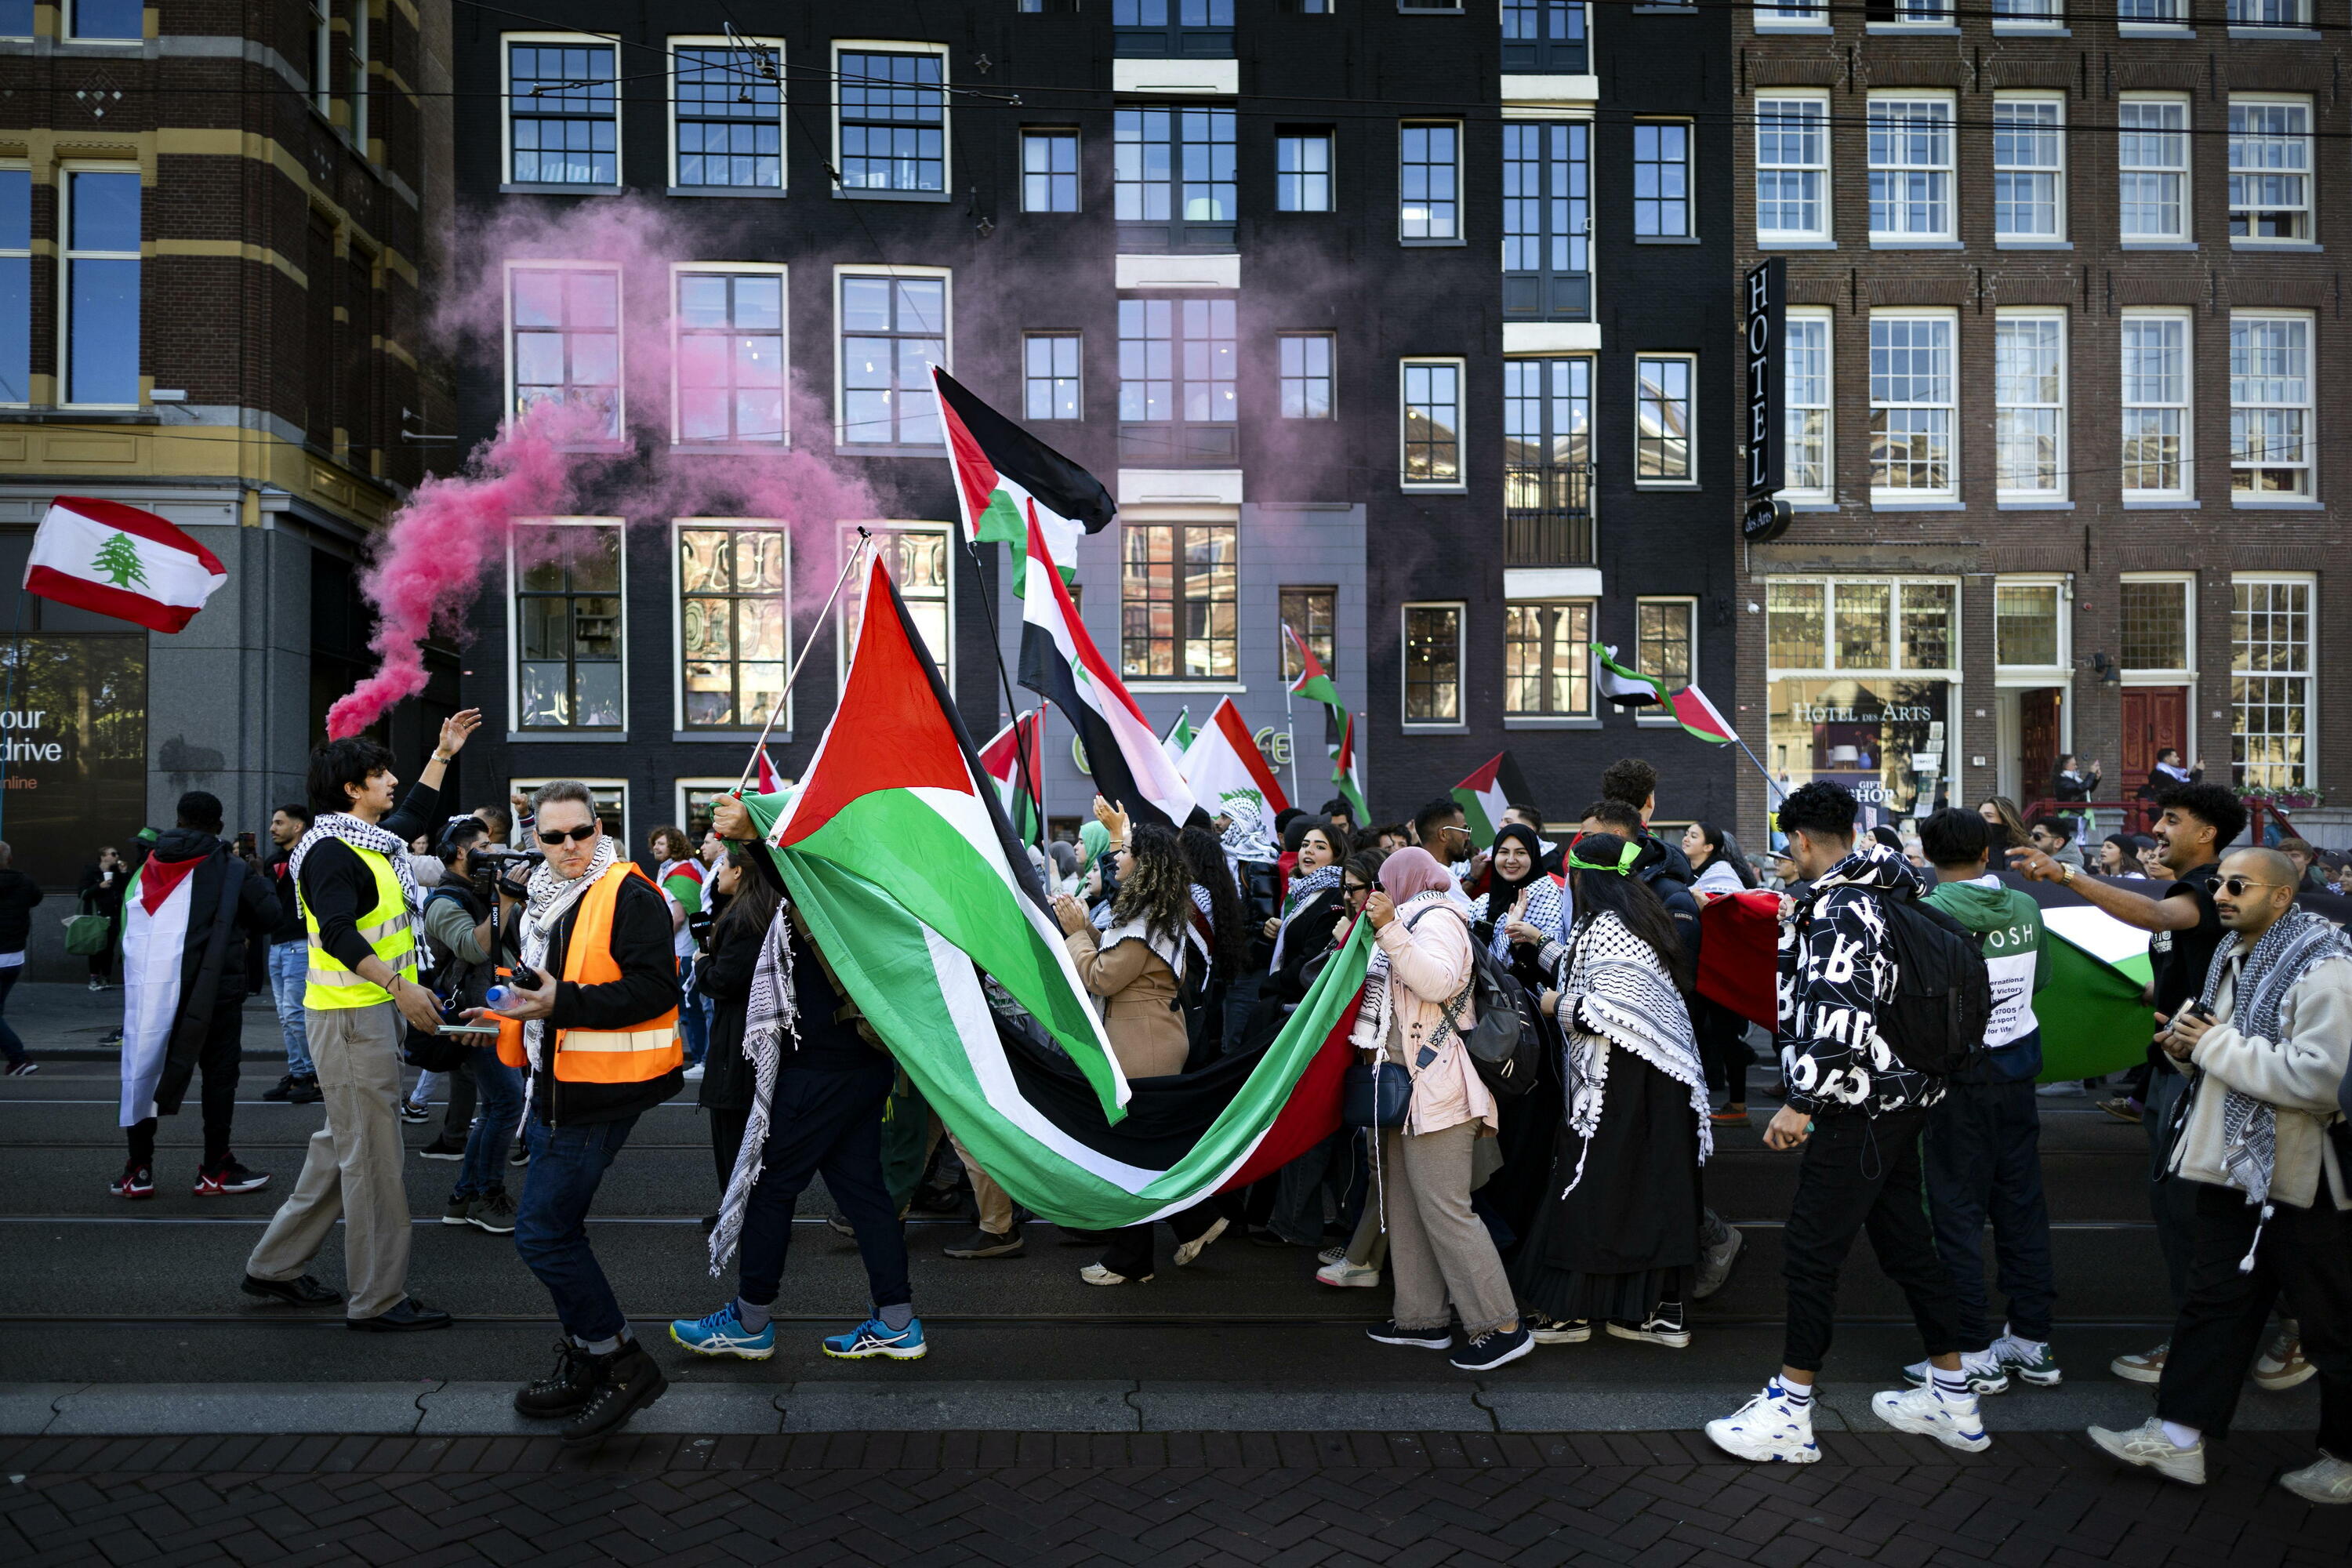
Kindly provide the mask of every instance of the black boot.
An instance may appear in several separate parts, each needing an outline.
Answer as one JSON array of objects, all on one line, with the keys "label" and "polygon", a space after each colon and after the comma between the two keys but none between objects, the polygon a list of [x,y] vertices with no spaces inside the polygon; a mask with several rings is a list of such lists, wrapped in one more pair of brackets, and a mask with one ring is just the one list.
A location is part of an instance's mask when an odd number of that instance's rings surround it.
[{"label": "black boot", "polygon": [[586,1405],[596,1386],[598,1359],[565,1340],[557,1342],[558,1361],[551,1374],[519,1390],[512,1402],[519,1415],[534,1419],[562,1419],[574,1415]]},{"label": "black boot", "polygon": [[298,1080],[293,1074],[289,1073],[283,1077],[274,1088],[264,1091],[260,1097],[264,1101],[283,1102],[288,1101]]},{"label": "black boot", "polygon": [[593,1447],[621,1429],[636,1411],[655,1402],[667,1391],[667,1379],[658,1363],[636,1342],[629,1340],[610,1354],[594,1358],[598,1380],[591,1397],[562,1432],[561,1441],[566,1448]]},{"label": "black boot", "polygon": [[320,1103],[324,1099],[317,1079],[314,1075],[296,1079],[288,1098],[289,1103],[304,1105]]}]

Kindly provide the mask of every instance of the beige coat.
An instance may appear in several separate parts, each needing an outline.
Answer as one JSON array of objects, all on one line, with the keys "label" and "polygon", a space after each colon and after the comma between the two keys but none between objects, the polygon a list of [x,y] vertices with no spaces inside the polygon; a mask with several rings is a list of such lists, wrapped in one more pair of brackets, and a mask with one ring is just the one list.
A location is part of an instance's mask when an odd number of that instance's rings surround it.
[{"label": "beige coat", "polygon": [[[1389,964],[1388,983],[1379,1018],[1360,1016],[1352,1040],[1369,1049],[1384,1044],[1392,1016],[1402,1036],[1403,1059],[1414,1079],[1406,1131],[1416,1135],[1437,1131],[1466,1121],[1479,1120],[1489,1129],[1499,1127],[1496,1107],[1455,1031],[1445,1029],[1444,1004],[1462,993],[1471,975],[1474,961],[1467,925],[1456,908],[1440,895],[1428,894],[1409,901],[1377,936]],[[1465,995],[1458,1009],[1458,1027],[1466,1032],[1475,1024],[1475,1000]],[[1422,1047],[1441,1036],[1444,1041],[1427,1068],[1415,1068]]]},{"label": "beige coat", "polygon": [[1088,992],[1104,999],[1102,1015],[1105,1030],[1122,1071],[1131,1079],[1181,1073],[1189,1052],[1189,1034],[1184,1014],[1176,1005],[1179,985],[1172,969],[1140,940],[1121,940],[1106,952],[1097,949],[1097,933],[1090,925],[1065,937],[1073,963]]},{"label": "beige coat", "polygon": [[2216,1025],[2199,1040],[2189,1058],[2206,1077],[2173,1158],[2172,1170],[2187,1179],[2220,1185],[2230,1184],[2223,1161],[2223,1108],[2227,1089],[2234,1089],[2274,1106],[2277,1148],[2271,1196],[2296,1207],[2313,1207],[2323,1172],[2336,1208],[2352,1210],[2352,1193],[2326,1131],[2339,1115],[2336,1097],[2352,1049],[2352,959],[2333,957],[2321,961],[2290,990],[2281,1008],[2280,1024],[2285,1038],[2276,1043],[2242,1034],[2232,1026],[2235,967],[2225,969],[2216,994]]}]

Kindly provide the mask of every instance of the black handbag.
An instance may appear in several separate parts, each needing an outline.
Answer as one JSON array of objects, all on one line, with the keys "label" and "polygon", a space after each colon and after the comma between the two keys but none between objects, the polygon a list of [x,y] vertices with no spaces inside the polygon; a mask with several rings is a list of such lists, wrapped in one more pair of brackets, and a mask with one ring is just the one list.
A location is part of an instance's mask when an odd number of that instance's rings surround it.
[{"label": "black handbag", "polygon": [[1412,1093],[1412,1079],[1404,1067],[1383,1058],[1349,1066],[1344,1074],[1341,1115],[1342,1124],[1350,1129],[1383,1129],[1403,1127]]}]

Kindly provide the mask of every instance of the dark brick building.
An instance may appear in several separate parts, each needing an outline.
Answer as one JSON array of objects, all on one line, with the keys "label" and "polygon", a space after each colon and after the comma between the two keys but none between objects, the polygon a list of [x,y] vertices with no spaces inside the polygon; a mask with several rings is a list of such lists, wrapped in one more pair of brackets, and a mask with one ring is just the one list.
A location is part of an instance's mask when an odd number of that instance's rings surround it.
[{"label": "dark brick building", "polygon": [[[2036,0],[1954,11],[1944,0],[1828,8],[1790,1],[1738,20],[1739,261],[1787,258],[1790,531],[1741,563],[1738,721],[1792,783],[1824,774],[1865,785],[1888,816],[2002,792],[2025,804],[2050,795],[2053,758],[2068,750],[2105,764],[2104,798],[2129,795],[2168,744],[2241,787],[2309,788],[2352,736],[2319,702],[2318,672],[2341,653],[2345,619],[2326,580],[2345,532],[2332,499],[2352,477],[2344,450],[2316,438],[2348,383],[2339,255],[2352,238],[2337,57],[2347,11],[2333,0],[2134,0],[2101,8]],[[1761,816],[1766,792],[1752,773],[1741,781],[1743,820]]]}]

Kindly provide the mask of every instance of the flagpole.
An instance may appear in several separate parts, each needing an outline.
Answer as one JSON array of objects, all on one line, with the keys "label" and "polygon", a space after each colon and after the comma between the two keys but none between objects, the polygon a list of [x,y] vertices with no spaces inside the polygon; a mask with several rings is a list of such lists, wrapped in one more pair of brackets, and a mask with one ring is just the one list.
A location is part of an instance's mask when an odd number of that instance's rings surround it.
[{"label": "flagpole", "polygon": [[1778,794],[1785,801],[1787,793],[1773,778],[1763,763],[1748,746],[1745,741],[1735,734],[1733,738],[1735,742],[1764,777],[1768,786]]},{"label": "flagpole", "polygon": [[[989,626],[992,651],[999,674],[1009,721],[1018,720],[1018,706],[1003,656],[999,626],[993,607],[993,583],[987,581],[978,551],[976,539],[968,532],[964,541],[977,575],[982,579],[981,600]],[[1028,740],[1016,721],[1014,734],[1017,764],[1027,777],[1030,767]],[[1038,841],[1041,847],[1045,841],[1043,800],[1039,804],[1040,826]],[[1043,756],[1039,756],[1035,776],[1041,791],[1043,787]]]},{"label": "flagpole", "polygon": [[872,541],[869,529],[857,525],[859,540],[846,560],[800,652],[792,666],[732,793],[740,798],[757,768],[759,759],[810,652],[846,580]]},{"label": "flagpole", "polygon": [[[14,712],[14,695],[23,659],[22,626],[27,592],[19,586],[11,639],[11,658],[5,700],[0,700],[0,710]],[[0,739],[0,831],[5,831],[5,797],[9,746],[5,739]]]},{"label": "flagpole", "polygon": [[1290,685],[1286,680],[1286,728],[1288,735],[1292,803],[1294,806],[1299,806],[1299,790],[1297,773],[1297,742]]}]

